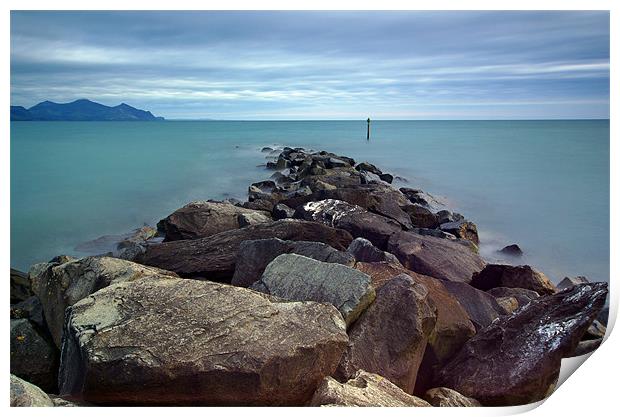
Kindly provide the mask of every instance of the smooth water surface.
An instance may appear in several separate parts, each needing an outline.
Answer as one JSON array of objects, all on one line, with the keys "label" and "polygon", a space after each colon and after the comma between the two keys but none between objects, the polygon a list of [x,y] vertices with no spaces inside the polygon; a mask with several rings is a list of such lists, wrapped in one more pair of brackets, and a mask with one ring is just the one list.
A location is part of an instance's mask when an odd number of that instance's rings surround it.
[{"label": "smooth water surface", "polygon": [[609,120],[583,121],[373,121],[371,141],[366,141],[366,123],[357,121],[261,122],[206,121],[128,122],[11,122],[11,265],[26,271],[32,263],[45,261],[58,254],[76,254],[75,245],[102,235],[124,233],[145,223],[152,224],[191,200],[246,197],[247,186],[272,174],[263,167],[265,156],[259,149],[274,144],[323,149],[371,162],[385,171],[407,178],[408,185],[443,197],[449,206],[477,223],[482,241],[481,252],[490,260],[496,259],[495,249],[517,242],[527,254],[518,262],[534,265],[557,282],[565,276],[585,275],[595,280],[609,280]]}]

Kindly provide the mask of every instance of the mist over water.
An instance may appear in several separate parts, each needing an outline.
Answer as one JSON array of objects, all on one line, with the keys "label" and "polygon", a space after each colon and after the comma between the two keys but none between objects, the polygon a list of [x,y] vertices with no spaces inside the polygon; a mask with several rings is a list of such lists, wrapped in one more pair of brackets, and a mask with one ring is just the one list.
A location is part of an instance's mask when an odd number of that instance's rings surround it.
[{"label": "mist over water", "polygon": [[268,178],[273,172],[257,166],[266,162],[263,146],[284,145],[331,151],[373,163],[386,172],[406,178],[409,182],[396,184],[419,188],[444,199],[451,210],[459,211],[477,224],[481,239],[481,253],[489,260],[501,259],[494,251],[508,244],[518,243],[526,254],[516,263],[528,263],[544,272],[556,283],[565,276],[585,275],[594,280],[609,281],[609,120],[577,120],[569,121],[373,121],[370,141],[366,140],[366,121],[283,121],[245,122],[223,121],[111,122],[11,122],[11,266],[22,270],[60,254],[82,255],[74,250],[76,245],[103,235],[124,233],[145,223],[151,225],[191,200],[234,198],[245,199],[249,183]]}]

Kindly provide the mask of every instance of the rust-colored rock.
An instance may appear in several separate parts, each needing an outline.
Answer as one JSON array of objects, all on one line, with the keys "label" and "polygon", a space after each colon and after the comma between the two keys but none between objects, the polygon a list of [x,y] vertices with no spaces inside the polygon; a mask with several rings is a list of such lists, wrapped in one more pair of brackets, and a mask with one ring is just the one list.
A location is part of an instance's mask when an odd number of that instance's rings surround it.
[{"label": "rust-colored rock", "polygon": [[451,282],[447,281],[443,283],[446,289],[458,300],[461,305],[467,312],[477,331],[487,326],[497,318],[502,315],[506,314],[506,311],[501,307],[493,296],[483,291],[477,289],[468,284],[459,282]]},{"label": "rust-colored rock", "polygon": [[429,293],[423,285],[417,283],[408,275],[402,274],[390,280],[377,290],[375,302],[367,309],[351,327],[349,331],[350,340],[348,350],[343,356],[336,375],[343,380],[351,378],[361,369],[378,374],[388,379],[406,392],[413,392],[418,371],[429,337],[434,329],[436,318],[435,307],[429,303]]},{"label": "rust-colored rock", "polygon": [[463,348],[439,373],[438,384],[453,389],[466,396],[475,398],[484,405],[498,406],[521,405],[542,400],[556,381],[560,371],[561,359],[573,353],[586,330],[604,305],[607,292],[607,283],[581,284],[559,293],[538,298],[511,315],[501,317],[468,341]]}]

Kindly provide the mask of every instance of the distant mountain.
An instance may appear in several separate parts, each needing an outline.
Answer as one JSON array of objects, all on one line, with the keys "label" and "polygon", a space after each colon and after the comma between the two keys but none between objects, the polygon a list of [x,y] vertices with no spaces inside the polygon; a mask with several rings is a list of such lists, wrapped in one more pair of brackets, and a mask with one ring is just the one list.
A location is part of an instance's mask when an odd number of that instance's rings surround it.
[{"label": "distant mountain", "polygon": [[85,99],[81,99],[68,103],[56,103],[49,101],[42,102],[28,109],[21,106],[11,106],[11,120],[14,121],[151,121],[164,120],[164,117],[156,117],[149,111],[137,109],[124,103],[113,107],[107,106]]}]

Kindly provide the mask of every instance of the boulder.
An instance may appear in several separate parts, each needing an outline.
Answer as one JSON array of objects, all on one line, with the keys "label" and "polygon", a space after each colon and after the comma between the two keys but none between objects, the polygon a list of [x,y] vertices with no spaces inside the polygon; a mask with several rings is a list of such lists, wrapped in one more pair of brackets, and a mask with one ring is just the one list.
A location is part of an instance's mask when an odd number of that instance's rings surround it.
[{"label": "boulder", "polygon": [[481,405],[477,400],[465,396],[451,389],[443,387],[433,388],[425,392],[424,399],[427,401],[433,406],[438,407],[480,407]]},{"label": "boulder", "polygon": [[570,288],[576,285],[582,284],[589,283],[589,280],[584,276],[579,276],[575,277],[566,277],[559,283],[557,287],[557,291],[559,291],[563,290],[567,288]]},{"label": "boulder", "polygon": [[472,286],[485,291],[498,287],[521,288],[534,291],[541,295],[553,294],[556,290],[554,286],[547,276],[527,265],[517,266],[498,264],[489,264],[482,270],[473,274],[471,282]]},{"label": "boulder", "polygon": [[366,162],[361,162],[356,165],[355,168],[358,171],[364,171],[372,173],[378,176],[384,173],[373,164]]},{"label": "boulder", "polygon": [[411,203],[418,204],[425,207],[429,207],[429,202],[427,198],[425,198],[423,190],[414,189],[406,187],[399,188],[399,190]]},{"label": "boulder", "polygon": [[393,254],[381,250],[374,246],[370,241],[360,237],[358,237],[352,241],[346,251],[353,256],[356,261],[367,262],[386,262],[398,265],[401,264]]},{"label": "boulder", "polygon": [[10,303],[13,304],[18,303],[27,299],[33,295],[28,278],[28,275],[22,272],[12,268],[10,268]]},{"label": "boulder", "polygon": [[520,247],[516,244],[512,244],[507,246],[506,246],[500,250],[498,250],[498,253],[514,257],[520,257],[524,254]]},{"label": "boulder", "polygon": [[386,217],[395,221],[400,224],[402,228],[409,229],[413,228],[409,215],[400,208],[408,204],[407,199],[399,192],[384,184],[371,183],[373,184],[366,184],[350,185],[332,190],[322,190],[316,191],[309,195],[287,199],[282,202],[295,209],[309,202],[325,200],[341,200],[353,205],[359,206],[373,213]]},{"label": "boulder", "polygon": [[527,304],[531,301],[539,297],[538,293],[534,291],[521,288],[497,287],[489,290],[486,292],[497,298],[506,297],[514,297],[517,301],[519,308]]},{"label": "boulder", "polygon": [[583,340],[589,340],[603,338],[606,332],[606,326],[597,320],[594,320],[587,330],[584,336]]},{"label": "boulder", "polygon": [[38,387],[11,374],[10,379],[10,407],[53,407],[53,403],[47,394]]},{"label": "boulder", "polygon": [[583,335],[604,304],[607,293],[607,283],[595,283],[579,285],[559,293],[538,298],[511,315],[501,317],[468,341],[460,352],[448,362],[439,374],[439,385],[453,389],[464,395],[475,398],[486,406],[507,406],[528,404],[544,399],[557,380],[560,371],[561,359],[573,353]]},{"label": "boulder", "polygon": [[334,406],[357,407],[429,407],[430,405],[426,401],[408,394],[385,378],[381,376],[361,370],[359,370],[354,377],[345,383],[341,383],[330,377],[326,377],[318,388],[309,404],[311,406]]},{"label": "boulder", "polygon": [[176,276],[176,274],[156,268],[149,267],[128,261],[109,257],[87,257],[59,264],[53,263],[34,264],[29,273],[32,289],[41,302],[48,327],[56,346],[60,347],[65,313],[66,308],[92,293],[115,282],[162,276]]},{"label": "boulder", "polygon": [[293,218],[295,211],[295,210],[283,204],[280,203],[275,205],[272,211],[272,216],[274,220],[277,220],[289,218]]},{"label": "boulder", "polygon": [[436,320],[436,308],[429,300],[429,294],[426,288],[407,275],[401,274],[391,279],[377,290],[376,300],[360,317],[349,330],[349,346],[343,357],[336,373],[339,379],[344,380],[354,377],[359,369],[379,374],[392,382],[406,392],[413,392],[419,367],[429,338],[434,328]]},{"label": "boulder", "polygon": [[454,213],[447,210],[441,210],[436,213],[438,220],[440,224],[457,222],[464,221],[464,216],[458,213]]},{"label": "boulder", "polygon": [[481,257],[466,247],[455,242],[430,236],[425,236],[407,232],[400,232],[392,235],[388,241],[387,250],[395,255],[406,268],[418,273],[445,280],[461,282],[470,282],[473,273],[481,271],[485,264]]},{"label": "boulder", "polygon": [[58,352],[51,339],[41,334],[29,320],[25,319],[11,319],[10,326],[10,365],[11,373],[36,385],[48,392],[57,392]]},{"label": "boulder", "polygon": [[393,182],[394,178],[394,176],[388,173],[384,173],[379,175],[379,178],[383,181],[391,184]]},{"label": "boulder", "polygon": [[439,223],[436,215],[427,208],[421,205],[417,204],[411,204],[400,207],[410,216],[412,225],[416,228],[423,228],[434,229],[438,227]]},{"label": "boulder", "polygon": [[235,267],[235,272],[231,281],[232,285],[244,287],[248,287],[260,279],[264,271],[268,264],[281,254],[292,253],[304,256],[319,261],[330,263],[336,263],[348,266],[354,266],[355,260],[351,254],[339,251],[326,244],[318,242],[296,241],[285,241],[275,238],[270,239],[250,240],[242,242],[239,247],[238,256]]},{"label": "boulder", "polygon": [[174,212],[157,224],[157,228],[165,235],[165,241],[171,241],[187,239],[194,239],[206,237],[228,230],[238,229],[249,224],[263,223],[271,221],[269,215],[263,212],[236,206],[226,202],[197,201],[188,204]]},{"label": "boulder", "polygon": [[504,310],[504,314],[511,314],[519,308],[519,304],[516,298],[514,297],[496,297],[496,300],[499,306]]},{"label": "boulder", "polygon": [[575,357],[585,355],[590,353],[596,350],[602,344],[603,338],[598,338],[600,339],[584,340],[580,341],[574,351],[570,353],[565,357]]},{"label": "boulder", "polygon": [[462,239],[468,240],[472,242],[477,245],[479,244],[479,239],[476,225],[471,222],[463,220],[443,223],[440,225],[440,229],[445,232],[452,234]]},{"label": "boulder", "polygon": [[332,305],[312,302],[285,302],[247,289],[212,282],[173,278],[118,283],[103,289],[73,305],[67,312],[59,378],[60,394],[95,404],[154,405],[253,405],[303,405],[308,401],[324,377],[333,373],[348,342],[344,321]]},{"label": "boulder", "polygon": [[374,287],[377,289],[396,276],[404,273],[408,274],[413,272],[404,268],[400,263],[382,262],[362,262],[360,261],[355,263],[355,268],[364,273],[370,276]]},{"label": "boulder", "polygon": [[496,319],[507,312],[498,303],[495,297],[483,291],[477,289],[465,283],[447,281],[443,283],[445,288],[458,300],[461,305],[467,312],[477,331],[488,326]]},{"label": "boulder", "polygon": [[294,217],[306,220],[318,222],[340,229],[346,230],[355,238],[360,237],[368,240],[381,249],[385,248],[388,240],[392,234],[402,230],[401,226],[397,222],[393,220],[367,211],[361,207],[350,204],[344,201],[338,200],[327,199],[315,202],[309,202],[297,209]]},{"label": "boulder", "polygon": [[43,307],[40,301],[35,295],[26,300],[10,306],[10,319],[28,319],[41,329],[47,329],[47,325],[44,318]]},{"label": "boulder", "polygon": [[167,242],[149,248],[138,260],[142,263],[166,269],[177,273],[182,276],[187,277],[230,282],[234,274],[239,247],[243,241],[276,238],[285,240],[322,242],[338,250],[345,250],[353,239],[347,231],[329,227],[320,223],[289,219],[285,219],[269,223],[255,225],[236,230],[231,230],[201,239]]},{"label": "boulder", "polygon": [[282,254],[275,258],[266,268],[261,278],[251,286],[252,289],[284,299],[295,301],[311,301],[331,303],[339,310],[348,326],[356,320],[359,316],[375,299],[375,291],[369,276],[355,269],[339,264],[322,262],[303,256],[295,254]]}]

